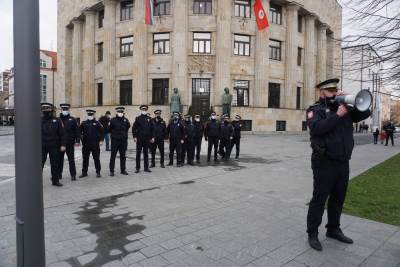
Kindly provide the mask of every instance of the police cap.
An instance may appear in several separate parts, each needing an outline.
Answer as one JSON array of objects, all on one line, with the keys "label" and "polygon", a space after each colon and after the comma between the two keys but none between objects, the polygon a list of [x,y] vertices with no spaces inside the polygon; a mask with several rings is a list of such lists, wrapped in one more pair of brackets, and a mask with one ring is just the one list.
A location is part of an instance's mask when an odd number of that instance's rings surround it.
[{"label": "police cap", "polygon": [[147,111],[148,109],[148,105],[141,105],[140,108],[140,110]]},{"label": "police cap", "polygon": [[335,78],[333,79],[329,79],[320,83],[319,83],[316,87],[320,90],[328,89],[327,90],[337,89],[337,86],[340,80],[341,79]]},{"label": "police cap", "polygon": [[62,103],[61,105],[60,103],[60,108],[64,110],[68,110],[69,109],[71,105],[67,103]]},{"label": "police cap", "polygon": [[125,107],[116,107],[115,110],[119,113],[123,113],[125,111]]}]

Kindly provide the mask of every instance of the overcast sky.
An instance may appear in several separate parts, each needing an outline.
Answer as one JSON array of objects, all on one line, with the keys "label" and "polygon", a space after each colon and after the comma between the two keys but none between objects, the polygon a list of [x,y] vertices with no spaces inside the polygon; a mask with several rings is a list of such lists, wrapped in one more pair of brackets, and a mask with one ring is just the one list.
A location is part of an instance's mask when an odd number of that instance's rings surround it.
[{"label": "overcast sky", "polygon": [[[2,38],[0,42],[0,71],[12,67],[13,63],[13,34],[12,30],[13,18],[12,4],[13,0],[0,0],[0,30]],[[50,50],[57,50],[57,0],[40,0],[40,45],[41,49]],[[348,23],[344,23],[343,35],[347,34],[350,32],[357,32],[353,27],[349,27]]]}]

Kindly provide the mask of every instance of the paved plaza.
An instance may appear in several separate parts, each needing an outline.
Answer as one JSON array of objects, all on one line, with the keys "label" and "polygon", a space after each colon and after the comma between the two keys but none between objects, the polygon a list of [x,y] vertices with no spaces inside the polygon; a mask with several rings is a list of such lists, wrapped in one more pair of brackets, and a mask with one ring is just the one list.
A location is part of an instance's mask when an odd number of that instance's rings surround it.
[{"label": "paved plaza", "polygon": [[[119,164],[117,159],[115,177],[110,177],[108,168],[109,154],[102,149],[102,178],[96,178],[92,159],[89,168],[89,177],[74,182],[70,181],[67,161],[65,162],[62,188],[51,187],[49,165],[44,168],[44,189],[46,252],[47,265],[52,267],[75,266],[244,266],[252,267],[281,266],[400,266],[400,228],[346,215],[342,216],[342,229],[356,242],[351,246],[326,238],[324,228],[320,227],[320,236],[324,250],[320,253],[309,248],[305,231],[307,204],[311,196],[312,182],[309,141],[306,134],[292,135],[243,135],[241,158],[237,161],[209,165],[205,164],[205,144],[203,142],[202,163],[196,166],[170,167],[162,169],[157,166],[151,173],[134,174],[135,147],[130,137],[127,164],[129,176],[119,175]],[[14,139],[9,129],[1,128],[0,136],[0,266],[16,266],[15,224]],[[371,145],[373,135],[358,135],[351,165],[351,177],[355,176],[390,157],[400,152],[400,146]],[[81,156],[79,148],[76,154],[78,175],[81,169]]]}]

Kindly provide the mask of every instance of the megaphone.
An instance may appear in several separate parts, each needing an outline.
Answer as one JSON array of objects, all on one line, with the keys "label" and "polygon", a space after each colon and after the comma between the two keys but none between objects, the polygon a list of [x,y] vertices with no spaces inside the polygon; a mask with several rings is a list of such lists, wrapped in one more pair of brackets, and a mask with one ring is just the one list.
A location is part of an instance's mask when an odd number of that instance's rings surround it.
[{"label": "megaphone", "polygon": [[362,112],[365,111],[370,108],[370,107],[372,103],[373,97],[370,91],[368,90],[361,90],[355,95],[342,95],[336,96],[334,101],[340,104],[344,104],[353,106],[354,107],[358,110]]}]

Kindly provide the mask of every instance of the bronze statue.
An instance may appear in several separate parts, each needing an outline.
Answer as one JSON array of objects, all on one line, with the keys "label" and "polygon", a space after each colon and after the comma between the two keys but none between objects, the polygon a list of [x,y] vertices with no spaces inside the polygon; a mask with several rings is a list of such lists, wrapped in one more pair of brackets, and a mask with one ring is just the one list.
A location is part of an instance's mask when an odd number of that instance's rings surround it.
[{"label": "bronze statue", "polygon": [[229,117],[231,113],[231,106],[233,97],[229,92],[229,88],[226,87],[224,90],[224,94],[222,96],[222,114],[228,114]]}]

